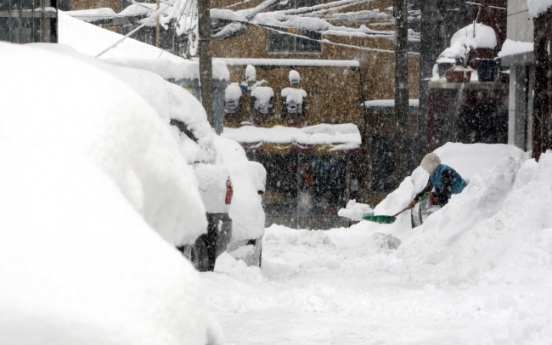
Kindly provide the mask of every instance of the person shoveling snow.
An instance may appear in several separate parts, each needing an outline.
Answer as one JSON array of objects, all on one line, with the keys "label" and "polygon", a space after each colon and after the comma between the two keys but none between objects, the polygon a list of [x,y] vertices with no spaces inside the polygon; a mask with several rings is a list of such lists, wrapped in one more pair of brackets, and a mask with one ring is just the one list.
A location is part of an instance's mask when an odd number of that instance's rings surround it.
[{"label": "person shoveling snow", "polygon": [[438,155],[434,153],[428,153],[422,160],[421,167],[430,174],[427,184],[413,199],[408,206],[392,216],[384,215],[376,215],[370,214],[363,217],[363,219],[383,224],[392,224],[396,219],[396,217],[405,211],[412,209],[417,203],[423,200],[429,195],[436,198],[441,207],[447,204],[452,195],[460,193],[465,188],[467,184],[457,171],[446,165],[442,164]]},{"label": "person shoveling snow", "polygon": [[466,183],[459,173],[449,166],[442,164],[438,155],[434,153],[429,153],[421,160],[421,167],[430,174],[426,187],[419,192],[414,198],[412,202],[408,205],[407,209],[412,209],[416,203],[420,201],[423,196],[429,193],[438,200],[438,202],[441,207],[447,204],[452,195],[461,193],[466,186]]}]

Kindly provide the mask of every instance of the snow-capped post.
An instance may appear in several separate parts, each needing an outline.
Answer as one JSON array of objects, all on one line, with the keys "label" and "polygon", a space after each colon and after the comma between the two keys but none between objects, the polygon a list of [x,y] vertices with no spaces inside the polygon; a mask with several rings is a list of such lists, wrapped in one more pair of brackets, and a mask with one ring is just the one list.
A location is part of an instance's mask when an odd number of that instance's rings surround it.
[{"label": "snow-capped post", "polygon": [[210,0],[197,0],[198,5],[198,26],[199,42],[198,46],[199,50],[200,86],[201,102],[207,114],[207,118],[209,123],[214,126],[213,92],[212,69],[211,33],[210,16]]},{"label": "snow-capped post", "polygon": [[409,155],[409,96],[408,73],[408,0],[394,0],[394,5],[393,9],[396,20],[395,65],[395,146],[394,150],[395,166],[395,181],[397,188],[404,178],[409,175],[408,167]]}]

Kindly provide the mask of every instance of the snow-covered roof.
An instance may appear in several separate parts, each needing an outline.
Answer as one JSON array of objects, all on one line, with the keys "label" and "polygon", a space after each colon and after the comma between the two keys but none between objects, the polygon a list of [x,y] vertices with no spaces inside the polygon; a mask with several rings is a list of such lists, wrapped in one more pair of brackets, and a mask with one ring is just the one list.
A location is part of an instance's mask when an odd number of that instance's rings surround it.
[{"label": "snow-covered roof", "polygon": [[359,129],[355,124],[321,124],[300,128],[277,126],[268,128],[251,126],[244,126],[237,128],[225,128],[221,136],[229,138],[241,143],[255,143],[259,142],[272,143],[294,143],[312,145],[335,145],[335,150],[346,149],[354,149],[359,147],[362,141]]},{"label": "snow-covered roof", "polygon": [[273,59],[251,58],[221,58],[220,60],[224,62],[229,66],[244,66],[248,65],[259,66],[271,66],[294,67],[360,67],[358,60],[340,60],[306,59]]},{"label": "snow-covered roof", "polygon": [[110,8],[99,8],[97,9],[88,9],[82,10],[66,11],[65,13],[73,17],[86,22],[92,22],[103,19],[111,19],[117,16],[114,10]]},{"label": "snow-covered roof", "polygon": [[[112,49],[109,50],[99,57],[103,61],[121,65],[149,70],[160,75],[166,79],[199,79],[199,63],[195,61],[189,61],[164,50],[130,38],[126,38]],[[58,42],[72,47],[82,53],[92,56],[96,56],[112,45],[121,40],[124,36],[74,18],[59,10],[58,19]],[[223,61],[216,59],[213,62],[213,79],[229,80],[229,72],[226,65]]]},{"label": "snow-covered roof", "polygon": [[527,0],[527,4],[530,16],[534,18],[538,17],[544,13],[550,8],[552,7],[552,0]]}]

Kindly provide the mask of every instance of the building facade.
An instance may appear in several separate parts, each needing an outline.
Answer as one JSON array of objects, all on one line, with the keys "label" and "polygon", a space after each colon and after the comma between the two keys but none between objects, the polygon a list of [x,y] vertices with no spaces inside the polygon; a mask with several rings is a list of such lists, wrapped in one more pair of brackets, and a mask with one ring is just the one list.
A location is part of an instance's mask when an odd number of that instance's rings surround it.
[{"label": "building facade", "polygon": [[[322,33],[304,30],[287,29],[289,33],[302,35],[315,41],[287,35],[263,27],[248,25],[245,33],[228,39],[212,41],[213,56],[226,61],[231,74],[230,82],[242,84],[246,81],[246,69],[249,64],[256,69],[256,82],[265,81],[273,94],[271,111],[265,116],[251,111],[254,100],[244,96],[239,116],[229,116],[226,126],[234,127],[245,121],[261,126],[270,127],[275,125],[292,126],[306,126],[324,123],[329,124],[352,123],[358,126],[363,141],[358,154],[363,158],[358,161],[359,167],[351,180],[355,185],[357,201],[375,205],[388,193],[371,187],[378,184],[371,181],[372,166],[381,170],[381,165],[372,165],[374,156],[383,157],[383,153],[378,151],[379,146],[371,146],[372,136],[382,127],[373,121],[374,117],[366,116],[365,101],[394,98],[394,36],[347,34],[327,30]],[[361,4],[341,11],[362,13],[379,11],[381,15],[371,19],[352,20],[346,17],[338,17],[330,23],[336,27],[348,27],[357,29],[363,26],[381,32],[394,33],[394,18],[391,10],[392,0],[378,0]],[[291,71],[298,71],[301,77],[299,87],[306,92],[304,110],[300,115],[290,116],[286,112],[286,103],[281,91],[291,86],[288,76]],[[411,98],[418,98],[418,55],[414,52],[409,59],[409,82]],[[212,8],[228,8],[234,11],[254,7],[262,1],[242,3],[228,0],[212,1]],[[287,10],[310,6],[324,5],[327,1],[317,0],[294,0],[274,10]],[[385,133],[394,136],[394,128]],[[394,115],[387,116],[392,124]],[[320,43],[321,39],[332,43]],[[339,206],[344,207],[346,200]]]},{"label": "building facade", "polygon": [[541,154],[545,152],[551,148],[552,138],[551,139],[552,119],[552,53],[551,49],[552,43],[552,6],[545,11],[534,18],[534,67],[535,71],[534,94],[534,105],[532,129],[533,157],[538,160]]}]

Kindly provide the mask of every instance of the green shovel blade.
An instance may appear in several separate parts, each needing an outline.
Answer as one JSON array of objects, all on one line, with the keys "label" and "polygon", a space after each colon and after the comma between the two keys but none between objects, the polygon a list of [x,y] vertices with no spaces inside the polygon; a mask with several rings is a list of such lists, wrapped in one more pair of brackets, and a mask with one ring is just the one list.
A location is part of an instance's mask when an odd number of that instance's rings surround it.
[{"label": "green shovel blade", "polygon": [[366,215],[368,216],[364,216],[363,219],[366,220],[382,224],[388,224],[395,223],[393,222],[397,219],[393,216],[381,215]]}]

